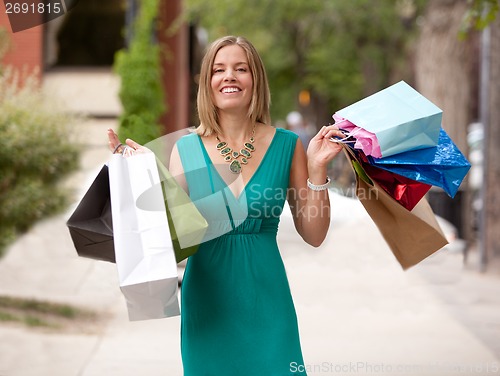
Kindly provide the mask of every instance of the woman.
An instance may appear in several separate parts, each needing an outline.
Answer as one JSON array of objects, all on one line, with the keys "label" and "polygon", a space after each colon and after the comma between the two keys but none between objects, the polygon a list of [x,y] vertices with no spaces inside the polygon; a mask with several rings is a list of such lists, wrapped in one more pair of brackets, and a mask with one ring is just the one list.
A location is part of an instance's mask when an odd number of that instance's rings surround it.
[{"label": "woman", "polygon": [[[344,135],[334,126],[323,127],[311,140],[306,153],[303,146],[294,133],[271,126],[269,113],[270,95],[264,66],[254,46],[244,38],[228,36],[215,41],[209,48],[202,62],[198,100],[200,124],[195,133],[180,138],[171,154],[170,170],[189,194],[209,223],[208,240],[201,244],[197,253],[188,259],[182,287],[181,344],[185,376],[218,375],[238,376],[253,375],[277,376],[306,373],[292,373],[291,364],[303,364],[296,315],[284,267],[276,241],[280,213],[287,198],[297,231],[308,244],[317,247],[325,240],[330,220],[330,208],[327,187],[330,180],[326,175],[327,165],[341,150],[341,146],[328,140],[332,137]],[[115,134],[110,130],[110,148],[115,149],[119,142]],[[133,149],[141,149],[133,140],[126,143]]]}]

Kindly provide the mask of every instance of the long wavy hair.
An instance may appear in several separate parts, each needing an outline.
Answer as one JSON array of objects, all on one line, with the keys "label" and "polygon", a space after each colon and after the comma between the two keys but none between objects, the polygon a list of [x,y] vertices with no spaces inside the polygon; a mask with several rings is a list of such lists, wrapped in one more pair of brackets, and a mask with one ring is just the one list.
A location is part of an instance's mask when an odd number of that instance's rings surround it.
[{"label": "long wavy hair", "polygon": [[225,36],[214,41],[208,48],[202,61],[200,73],[199,85],[197,99],[197,105],[200,124],[197,128],[197,133],[202,136],[207,136],[214,133],[218,134],[222,133],[219,123],[218,111],[212,94],[211,81],[213,73],[213,67],[216,55],[221,48],[231,45],[238,45],[245,51],[252,77],[253,86],[252,97],[248,111],[248,117],[253,123],[258,122],[266,124],[270,124],[270,91],[267,76],[262,60],[254,46],[245,37]]}]

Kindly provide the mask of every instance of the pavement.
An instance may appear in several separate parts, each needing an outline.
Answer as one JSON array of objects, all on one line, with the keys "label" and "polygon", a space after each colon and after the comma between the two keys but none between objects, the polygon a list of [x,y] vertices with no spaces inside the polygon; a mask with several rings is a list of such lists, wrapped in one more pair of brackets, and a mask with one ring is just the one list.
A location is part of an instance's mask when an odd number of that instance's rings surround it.
[{"label": "pavement", "polygon": [[[295,232],[289,211],[285,211],[279,228],[278,238],[296,307],[306,368],[309,375],[339,375],[360,374],[383,375],[500,375],[500,276],[493,273],[480,274],[475,266],[463,265],[460,241],[455,241],[407,272],[401,269],[378,231],[358,201],[332,193],[332,218],[329,236],[320,248],[308,247]],[[60,328],[35,328],[16,323],[0,322],[0,376],[21,376],[182,375],[180,352],[180,317],[129,323],[124,299],[119,289],[115,264],[81,258],[76,255],[65,222],[103,164],[109,158],[105,129],[117,127],[116,116],[121,110],[116,97],[118,79],[106,70],[49,72],[46,76],[44,89],[66,102],[70,110],[99,116],[82,121],[74,129],[84,147],[80,168],[63,183],[75,189],[74,202],[65,213],[41,221],[14,243],[0,262],[0,294],[70,304],[96,312],[95,319],[66,323]]]}]

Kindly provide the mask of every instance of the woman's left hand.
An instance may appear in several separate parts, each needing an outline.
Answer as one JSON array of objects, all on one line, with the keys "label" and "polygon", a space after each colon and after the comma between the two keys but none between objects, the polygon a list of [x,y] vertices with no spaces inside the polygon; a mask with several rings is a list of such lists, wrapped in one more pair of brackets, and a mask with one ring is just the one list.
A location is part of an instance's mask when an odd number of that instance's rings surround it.
[{"label": "woman's left hand", "polygon": [[329,139],[333,137],[345,138],[344,132],[340,131],[336,125],[330,125],[328,126],[323,126],[317,134],[310,140],[307,152],[308,162],[309,164],[319,168],[326,168],[329,162],[334,159],[337,154],[342,150],[343,146],[339,143],[333,142]]}]

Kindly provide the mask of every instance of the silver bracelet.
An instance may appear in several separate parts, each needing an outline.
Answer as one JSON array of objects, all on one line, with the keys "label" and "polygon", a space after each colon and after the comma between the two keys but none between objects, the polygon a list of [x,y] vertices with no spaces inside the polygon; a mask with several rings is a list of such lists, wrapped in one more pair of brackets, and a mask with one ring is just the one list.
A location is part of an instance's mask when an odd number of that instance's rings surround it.
[{"label": "silver bracelet", "polygon": [[307,185],[311,190],[318,191],[322,191],[328,189],[329,184],[330,185],[331,180],[327,175],[326,179],[326,183],[321,185],[316,185],[312,183],[311,182],[309,178],[307,180]]}]

